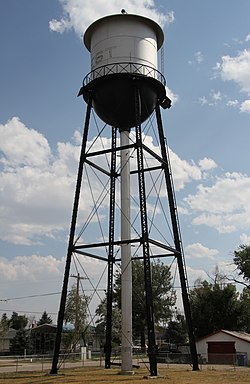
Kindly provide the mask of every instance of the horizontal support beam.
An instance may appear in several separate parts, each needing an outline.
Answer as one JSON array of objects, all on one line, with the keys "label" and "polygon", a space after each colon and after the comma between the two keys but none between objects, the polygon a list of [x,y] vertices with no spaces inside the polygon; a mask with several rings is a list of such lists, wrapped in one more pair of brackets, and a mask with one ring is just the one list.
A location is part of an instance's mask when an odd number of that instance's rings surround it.
[{"label": "horizontal support beam", "polygon": [[93,157],[101,155],[110,153],[114,151],[116,152],[120,152],[120,150],[125,149],[134,148],[135,146],[135,144],[131,144],[129,145],[116,147],[115,149],[111,148],[105,149],[98,151],[89,152],[85,154],[85,156],[86,158]]},{"label": "horizontal support beam", "polygon": [[[107,247],[110,245],[109,242],[104,242],[100,243],[85,244],[74,246],[74,251],[78,251],[80,249],[99,248],[102,247]],[[119,246],[123,244],[129,244],[142,242],[140,238],[137,239],[124,240],[114,241],[112,244],[112,245],[117,246]]]}]

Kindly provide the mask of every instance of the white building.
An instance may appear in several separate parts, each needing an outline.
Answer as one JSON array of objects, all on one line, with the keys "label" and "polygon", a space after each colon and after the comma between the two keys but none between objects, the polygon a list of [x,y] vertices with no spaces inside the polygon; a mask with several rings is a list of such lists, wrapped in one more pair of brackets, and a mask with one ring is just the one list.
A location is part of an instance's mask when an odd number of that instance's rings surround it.
[{"label": "white building", "polygon": [[219,330],[200,339],[196,343],[197,349],[197,353],[200,354],[202,359],[206,362],[210,364],[231,364],[246,365],[250,365],[250,334],[244,332],[240,332],[223,330]]}]

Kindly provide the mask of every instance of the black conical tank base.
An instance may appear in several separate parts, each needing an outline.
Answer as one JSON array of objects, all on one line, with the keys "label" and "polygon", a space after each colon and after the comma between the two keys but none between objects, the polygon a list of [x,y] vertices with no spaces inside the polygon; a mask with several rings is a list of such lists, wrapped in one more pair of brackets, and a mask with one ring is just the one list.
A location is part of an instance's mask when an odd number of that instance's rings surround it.
[{"label": "black conical tank base", "polygon": [[166,97],[165,88],[163,84],[154,78],[138,74],[119,73],[117,74],[106,75],[95,79],[82,88],[79,94],[83,94],[85,101],[88,102],[89,95],[90,91],[92,95],[92,105],[97,115],[106,123],[111,126],[122,128],[134,127],[136,124],[136,120],[135,89],[138,89],[140,93],[141,107],[141,114],[140,119],[142,123],[151,115],[158,101],[163,101]]}]

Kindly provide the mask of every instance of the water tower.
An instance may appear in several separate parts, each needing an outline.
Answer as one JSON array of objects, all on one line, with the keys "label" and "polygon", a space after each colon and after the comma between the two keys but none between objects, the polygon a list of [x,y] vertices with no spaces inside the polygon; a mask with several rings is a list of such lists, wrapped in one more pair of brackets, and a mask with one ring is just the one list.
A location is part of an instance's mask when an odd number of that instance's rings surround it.
[{"label": "water tower", "polygon": [[[87,106],[72,218],[59,315],[54,356],[51,373],[56,374],[57,368],[71,259],[73,252],[90,257],[98,258],[108,263],[107,286],[107,310],[105,367],[109,368],[111,364],[111,338],[114,265],[117,260],[116,249],[120,249],[121,280],[122,341],[121,346],[121,373],[132,374],[132,274],[131,267],[134,257],[131,252],[131,247],[138,247],[139,258],[143,260],[148,344],[148,353],[151,376],[157,376],[157,350],[154,325],[154,305],[152,295],[151,260],[155,257],[173,255],[177,261],[182,292],[183,303],[188,329],[193,369],[198,370],[198,363],[187,290],[187,281],[171,173],[160,108],[170,108],[171,100],[166,96],[165,79],[158,69],[157,60],[158,52],[164,41],[163,31],[159,25],[150,19],[138,15],[128,14],[123,10],[120,14],[111,15],[100,19],[91,24],[84,34],[84,44],[91,54],[91,71],[84,79],[79,94],[83,96]],[[75,239],[76,223],[82,186],[83,168],[86,164],[95,168],[95,171],[109,178],[109,198],[108,233],[106,242],[95,240],[80,245]],[[173,236],[173,245],[166,243],[151,235],[149,228],[148,202],[149,196],[146,187],[148,173],[160,169],[164,176],[164,182]],[[90,117],[93,111],[110,129],[110,146],[99,150],[86,150],[89,135]],[[142,125],[155,115],[159,145],[159,153],[155,153],[143,140]],[[139,228],[135,231],[131,223],[131,176],[136,176],[137,182]],[[109,168],[105,168],[97,159],[104,155],[109,158]],[[153,159],[155,165],[151,166],[145,164],[145,153]],[[119,200],[120,211],[119,224],[116,218],[116,208]],[[136,165],[131,171],[131,150]],[[107,257],[101,254],[102,247],[108,248]]]}]

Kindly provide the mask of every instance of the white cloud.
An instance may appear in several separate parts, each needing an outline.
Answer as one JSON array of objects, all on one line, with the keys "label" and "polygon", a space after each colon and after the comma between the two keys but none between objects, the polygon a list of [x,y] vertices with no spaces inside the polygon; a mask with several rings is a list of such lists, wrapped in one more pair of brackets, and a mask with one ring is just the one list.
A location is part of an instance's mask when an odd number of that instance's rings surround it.
[{"label": "white cloud", "polygon": [[244,233],[240,236],[240,242],[241,244],[250,245],[250,236]]},{"label": "white cloud", "polygon": [[[41,277],[54,278],[61,277],[65,266],[65,257],[58,259],[51,255],[41,256],[43,255],[32,254],[34,255],[27,255],[17,256],[10,260],[0,256],[1,282],[7,282],[20,280],[35,281],[40,280]],[[79,255],[78,260],[81,264],[83,269],[82,274],[85,268],[88,268],[89,277],[94,279],[98,277],[105,267],[105,264],[95,259],[88,257]]]},{"label": "white cloud", "polygon": [[198,64],[202,63],[204,59],[203,55],[201,51],[197,51],[199,52],[196,52],[194,56],[195,56],[195,59]]},{"label": "white cloud", "polygon": [[219,91],[215,92],[213,92],[212,95],[212,99],[216,102],[221,100],[222,98],[221,92]]},{"label": "white cloud", "polygon": [[[227,56],[222,56],[221,61],[217,63],[214,69],[216,73],[220,76],[222,80],[227,81],[232,81],[236,83],[240,88],[240,92],[250,95],[250,49],[246,49],[238,52],[237,56],[233,56],[225,55]],[[238,100],[230,100],[227,102],[227,106],[232,107],[239,107],[240,112],[250,112],[250,100],[248,99],[240,103]],[[246,37],[246,41],[248,41],[249,35]]]},{"label": "white cloud", "polygon": [[[13,118],[0,126],[2,139],[0,143],[1,156],[0,191],[0,211],[1,215],[0,226],[0,239],[15,244],[29,245],[34,244],[43,244],[46,238],[55,238],[59,241],[66,241],[65,229],[68,231],[74,194],[79,155],[80,133],[75,133],[73,142],[57,143],[57,151],[52,155],[48,142],[43,135],[27,127],[17,118]],[[203,159],[198,167],[194,162],[183,160],[170,150],[170,154],[176,190],[184,188],[185,184],[202,178],[202,170],[208,170],[213,168],[214,164],[211,159]],[[88,186],[87,175],[83,174],[84,193],[82,195],[79,212],[82,224],[90,211],[93,204],[92,194],[97,199],[100,195],[100,182],[92,175],[92,181],[91,190]],[[94,139],[86,144],[96,150],[110,145],[110,138],[103,137],[102,141]],[[155,152],[159,151],[159,147],[154,145],[152,136],[144,136],[144,142]],[[97,164],[104,164],[104,155],[95,160]],[[103,202],[108,207],[108,193]],[[105,212],[101,211],[100,219],[105,219]],[[136,160],[132,158],[131,168],[135,166]],[[14,144],[10,142],[14,139]]]},{"label": "white cloud", "polygon": [[250,94],[250,50],[245,49],[245,50],[239,52],[237,56],[233,57],[227,55],[221,57],[221,62],[216,64],[216,69],[219,73],[221,77],[224,81],[233,81],[238,84],[243,92]]},{"label": "white cloud", "polygon": [[250,100],[246,100],[242,103],[241,103],[240,107],[240,111],[242,112],[246,112],[250,113]]},{"label": "white cloud", "polygon": [[[75,183],[79,147],[69,143],[58,143],[58,153],[53,157],[49,145],[45,137],[33,129],[29,129],[17,118],[13,118],[4,125],[0,126],[1,137],[0,150],[2,168],[0,175],[0,210],[1,214],[0,227],[1,239],[16,244],[30,244],[34,242],[40,242],[40,236],[51,237],[68,227]],[[82,209],[87,206],[86,200],[82,201]]]},{"label": "white cloud", "polygon": [[189,60],[188,63],[189,64],[191,65],[195,63],[200,64],[204,61],[204,57],[201,51],[197,51],[194,55],[194,59],[193,60]]},{"label": "white cloud", "polygon": [[200,168],[192,161],[189,162],[180,158],[177,154],[170,150],[169,149],[170,156],[171,166],[173,170],[173,175],[175,187],[176,190],[180,190],[180,189],[184,188],[185,183],[191,182],[193,180],[200,180],[202,176],[202,174]]},{"label": "white cloud", "polygon": [[172,90],[166,86],[166,94],[170,99],[172,102],[171,106],[172,105],[173,107],[178,100],[179,100],[179,96],[175,94],[174,94]]},{"label": "white cloud", "polygon": [[34,255],[29,256],[16,256],[13,260],[8,260],[4,258],[0,258],[1,278],[5,281],[27,280],[31,281],[35,281],[41,277],[46,275],[48,279],[50,277],[61,276],[61,274],[65,260],[59,260],[54,257],[50,255],[46,256]]},{"label": "white cloud", "polygon": [[[200,167],[195,162],[191,160],[189,161],[181,159],[178,155],[169,148],[168,147],[171,165],[174,181],[176,191],[184,188],[185,184],[193,181],[194,180],[200,180],[202,177],[202,173]],[[143,142],[154,152],[160,154],[159,146],[155,145],[154,141],[152,136],[148,135],[147,136],[143,134]],[[155,159],[151,159],[147,158],[147,165],[153,166],[156,165]],[[132,158],[131,163],[131,168],[137,167],[136,158]],[[131,131],[131,137],[135,134]],[[213,163],[211,161],[210,165]],[[136,193],[137,195],[137,190]]]},{"label": "white cloud", "polygon": [[227,106],[232,107],[233,107],[233,108],[238,106],[239,105],[239,101],[237,99],[235,100],[230,100],[227,102]]},{"label": "white cloud", "polygon": [[245,39],[246,42],[250,41],[250,34],[248,34]]},{"label": "white cloud", "polygon": [[196,281],[198,279],[202,281],[204,280],[208,280],[208,273],[206,273],[210,271],[205,271],[204,269],[200,268],[193,268],[189,266],[187,266],[187,271],[189,286],[192,287],[194,286],[194,284]]},{"label": "white cloud", "polygon": [[194,259],[192,258],[198,259],[202,258],[214,260],[216,255],[218,254],[218,250],[214,249],[210,249],[206,247],[200,243],[196,243],[186,246],[185,250],[185,254],[188,260],[189,259]]},{"label": "white cloud", "polygon": [[[37,312],[35,315],[38,320],[40,316],[45,309],[53,318],[56,321],[57,310],[60,299],[60,295],[65,264],[65,257],[58,259],[51,255],[42,255],[32,254],[28,255],[17,256],[9,260],[0,256],[1,282],[0,280],[1,297],[2,301],[1,306],[2,313],[7,312],[8,316],[13,310],[19,313],[25,312],[27,314]],[[95,259],[78,255],[77,262],[81,264],[81,276],[86,278],[83,283],[82,287],[87,295],[92,296],[92,300],[90,304],[90,310],[92,314],[100,301],[100,297],[103,297],[106,286],[106,264]],[[71,272],[75,274],[74,262],[71,262]],[[69,289],[75,282],[72,278],[69,284]],[[98,287],[99,291],[95,293],[92,287]],[[89,274],[84,274],[86,270]],[[22,299],[15,299],[21,297]],[[37,296],[32,298],[33,295]]]},{"label": "white cloud", "polygon": [[174,12],[169,12],[163,13],[157,9],[154,0],[139,0],[135,2],[134,0],[122,0],[110,1],[108,2],[104,0],[94,0],[90,2],[85,0],[59,0],[63,9],[63,17],[59,20],[54,19],[50,21],[49,26],[52,31],[61,33],[73,28],[77,35],[81,37],[86,28],[95,20],[110,14],[120,13],[121,9],[125,9],[128,13],[133,13],[142,15],[152,19],[159,23],[160,25],[171,24],[174,20]]},{"label": "white cloud", "polygon": [[217,165],[213,159],[205,157],[206,158],[204,158],[199,161],[199,165],[201,169],[201,170],[206,171],[211,170],[217,167]]},{"label": "white cloud", "polygon": [[202,213],[196,217],[192,220],[192,224],[197,225],[205,225],[211,228],[217,229],[216,230],[220,233],[230,233],[235,232],[237,228],[234,224],[226,224],[233,221],[232,219],[232,215],[227,215],[207,213]]},{"label": "white cloud", "polygon": [[198,103],[202,105],[214,106],[218,104],[223,98],[224,97],[221,92],[222,91],[217,91],[211,90],[210,94],[206,97],[207,96],[202,96],[198,98]]},{"label": "white cloud", "polygon": [[[59,241],[62,234],[65,242],[65,229],[68,230],[71,214],[73,196],[74,194],[79,152],[80,134],[75,133],[73,142],[58,143],[56,153],[52,155],[49,145],[45,137],[34,130],[27,128],[18,118],[14,118],[0,126],[3,139],[0,144],[2,169],[0,175],[0,210],[1,214],[0,227],[1,239],[16,244],[26,244],[43,243],[46,237],[55,238]],[[195,194],[187,196],[181,209],[182,214],[193,214],[193,225],[205,225],[215,228],[220,232],[231,232],[236,230],[250,227],[250,204],[249,200],[250,180],[247,176],[235,173],[219,177],[212,186],[199,185]],[[210,158],[203,158],[197,163],[181,159],[176,153],[169,149],[175,187],[176,191],[184,188],[187,183],[204,179],[209,180],[209,172],[217,167],[216,163]],[[83,223],[92,206],[92,194],[99,196],[100,192],[100,185],[93,180],[91,187],[92,191],[85,188],[79,211]],[[110,139],[104,137],[102,141],[94,139],[87,146],[94,145],[96,150],[110,145]],[[143,140],[156,154],[159,150],[151,136],[144,136]],[[15,136],[15,145],[10,146],[9,141]],[[131,163],[131,170],[135,165],[136,159],[132,158]],[[83,177],[83,184],[88,185],[87,180]],[[30,146],[30,153],[27,149],[27,142]],[[154,166],[148,159],[148,166]],[[100,218],[105,218],[104,210]],[[108,207],[108,198],[104,200]],[[99,163],[103,161],[100,155]]]},{"label": "white cloud", "polygon": [[250,187],[250,177],[237,173],[227,173],[223,176],[218,178],[213,186],[205,186],[201,183],[197,189],[197,193],[193,195],[190,194],[184,201],[187,203],[186,207],[194,216],[192,223],[196,225],[204,225],[216,229],[221,233],[230,233],[245,228],[250,228],[250,203],[249,199]]},{"label": "white cloud", "polygon": [[206,97],[205,96],[201,96],[200,98],[199,96],[198,102],[199,104],[204,105],[209,104],[209,103]]},{"label": "white cloud", "polygon": [[243,41],[237,37],[236,37],[232,39],[233,43],[236,45],[242,45],[243,43]]},{"label": "white cloud", "polygon": [[8,164],[14,166],[28,166],[32,164],[32,166],[47,166],[49,161],[51,158],[51,153],[49,145],[45,137],[33,129],[29,129],[20,121],[18,117],[14,117],[4,125],[0,123],[0,135],[1,139],[0,146],[0,151],[5,154],[0,159],[0,163],[6,165]]},{"label": "white cloud", "polygon": [[217,270],[223,275],[227,276],[231,276],[233,275],[235,271],[235,267],[234,263],[231,262],[233,261],[223,261],[219,260],[221,261],[215,262],[214,267],[213,269],[207,270],[200,268],[195,268],[188,266],[187,267],[187,272],[189,283],[189,284],[192,288],[197,280],[203,281],[205,280],[211,283],[214,276],[215,271]]}]

